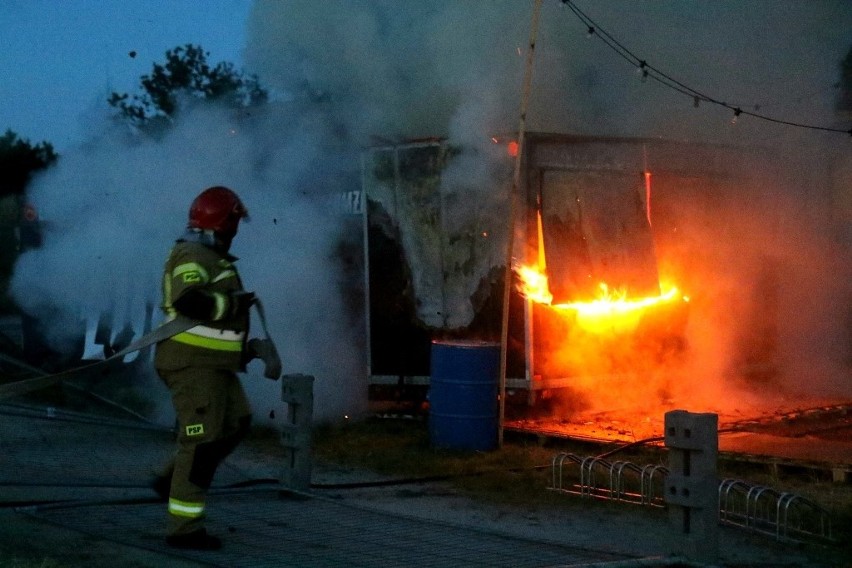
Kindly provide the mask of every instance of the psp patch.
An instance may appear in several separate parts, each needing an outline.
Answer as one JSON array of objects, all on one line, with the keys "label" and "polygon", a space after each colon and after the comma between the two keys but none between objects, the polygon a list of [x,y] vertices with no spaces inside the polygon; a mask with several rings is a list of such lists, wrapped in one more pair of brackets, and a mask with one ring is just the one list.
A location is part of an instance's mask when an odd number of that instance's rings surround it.
[{"label": "psp patch", "polygon": [[203,424],[197,424],[193,425],[186,425],[186,436],[196,436],[204,434],[204,429]]}]

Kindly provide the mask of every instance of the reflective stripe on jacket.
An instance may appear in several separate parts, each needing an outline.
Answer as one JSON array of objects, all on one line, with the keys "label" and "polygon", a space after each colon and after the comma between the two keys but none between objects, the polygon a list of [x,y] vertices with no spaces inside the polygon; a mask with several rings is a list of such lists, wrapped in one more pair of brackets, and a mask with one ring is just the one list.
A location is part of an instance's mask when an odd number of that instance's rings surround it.
[{"label": "reflective stripe on jacket", "polygon": [[158,369],[173,370],[190,366],[198,366],[238,370],[242,369],[243,357],[249,323],[248,314],[234,314],[231,305],[232,294],[243,291],[242,283],[233,262],[236,258],[222,256],[212,248],[198,242],[179,240],[173,248],[166,262],[163,275],[163,301],[162,308],[168,319],[174,318],[177,313],[173,305],[175,300],[191,290],[201,290],[215,301],[210,315],[198,325],[158,344],[156,350],[155,365]]},{"label": "reflective stripe on jacket", "polygon": [[171,339],[180,343],[201,347],[214,350],[227,351],[236,351],[241,352],[246,335],[244,332],[240,332],[218,329],[202,325],[197,325],[184,332],[175,335]]}]

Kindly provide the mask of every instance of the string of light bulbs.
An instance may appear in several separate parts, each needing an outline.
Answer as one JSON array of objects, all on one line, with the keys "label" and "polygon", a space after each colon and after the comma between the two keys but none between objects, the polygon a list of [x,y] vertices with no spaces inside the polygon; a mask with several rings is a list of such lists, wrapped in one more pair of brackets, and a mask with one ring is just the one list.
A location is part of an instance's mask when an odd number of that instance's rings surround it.
[{"label": "string of light bulbs", "polygon": [[693,106],[697,107],[703,102],[717,105],[728,109],[733,112],[733,121],[743,115],[783,125],[822,131],[842,133],[852,136],[852,129],[845,129],[815,125],[781,119],[745,109],[740,106],[731,104],[690,87],[659,69],[636,55],[611,35],[581,10],[570,0],[561,0],[562,4],[569,8],[587,28],[588,35],[597,37],[606,45],[636,68],[644,81],[650,78],[666,87],[693,99]]}]

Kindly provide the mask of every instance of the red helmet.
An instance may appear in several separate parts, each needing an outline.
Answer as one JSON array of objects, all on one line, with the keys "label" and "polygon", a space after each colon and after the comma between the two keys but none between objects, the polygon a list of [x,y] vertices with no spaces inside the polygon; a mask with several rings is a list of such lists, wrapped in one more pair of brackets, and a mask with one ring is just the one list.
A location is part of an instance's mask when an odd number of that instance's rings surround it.
[{"label": "red helmet", "polygon": [[230,234],[235,234],[240,220],[249,216],[248,212],[237,194],[227,187],[221,186],[214,186],[204,190],[192,202],[189,213],[188,227]]}]

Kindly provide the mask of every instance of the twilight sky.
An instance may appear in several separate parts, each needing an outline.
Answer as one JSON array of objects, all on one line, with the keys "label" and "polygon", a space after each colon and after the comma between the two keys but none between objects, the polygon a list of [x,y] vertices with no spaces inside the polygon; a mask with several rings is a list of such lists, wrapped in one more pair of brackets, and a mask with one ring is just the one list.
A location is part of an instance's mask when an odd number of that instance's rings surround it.
[{"label": "twilight sky", "polygon": [[[86,138],[94,118],[110,110],[105,101],[111,91],[136,93],[140,76],[150,72],[153,63],[162,61],[165,50],[188,43],[201,44],[210,54],[210,62],[230,61],[242,69],[250,14],[275,9],[299,24],[280,31],[295,39],[279,38],[283,47],[302,40],[300,33],[312,35],[319,50],[312,52],[345,62],[364,45],[353,43],[341,54],[339,43],[322,41],[329,25],[353,26],[359,32],[359,14],[370,2],[351,0],[351,10],[323,9],[306,4],[233,0],[0,0],[0,36],[4,45],[0,59],[0,132],[9,128],[35,143],[45,140],[53,143],[59,152]],[[822,123],[827,119],[806,105],[815,98],[831,101],[831,85],[837,75],[837,65],[852,39],[844,40],[852,23],[852,3],[847,0],[817,0],[797,3],[784,0],[729,0],[702,4],[693,0],[649,2],[582,2],[577,3],[629,47],[661,69],[714,96],[760,105],[761,111],[789,120]],[[546,29],[542,29],[534,85],[543,93],[553,89],[545,77],[567,63],[587,70],[578,74],[590,87],[602,82],[624,90],[623,78],[631,76],[623,61],[595,41],[555,45]],[[593,89],[583,97],[599,128],[608,121],[624,121],[622,104],[612,99],[611,89],[595,94]],[[546,0],[542,28],[556,20],[561,28],[575,32],[582,27],[557,0]],[[458,0],[459,10],[478,14],[479,28],[489,29],[497,6],[484,0]],[[375,57],[414,57],[423,46],[388,43]],[[293,65],[309,46],[277,54],[279,65]],[[269,72],[283,73],[267,64],[258,70],[262,85],[276,87]],[[577,85],[559,79],[557,87],[565,97],[577,97]],[[511,91],[518,89],[515,76],[503,76]],[[402,5],[389,2],[384,10],[400,13]],[[466,48],[449,46],[447,54],[461,55]],[[641,114],[652,114],[658,105],[648,104]],[[589,54],[587,43],[599,49]],[[424,22],[430,10],[423,7]],[[652,85],[657,94],[666,90]],[[434,35],[424,40],[436,44]],[[371,2],[381,7],[384,0]],[[416,36],[417,26],[408,35]]]},{"label": "twilight sky", "polygon": [[106,99],[111,91],[135,93],[141,76],[150,72],[154,62],[162,62],[166,50],[188,43],[200,44],[210,53],[210,62],[229,61],[241,67],[241,52],[245,43],[245,24],[251,4],[249,0],[0,0],[0,35],[3,45],[0,61],[0,130],[11,129],[32,142],[50,141],[59,152],[85,138],[87,116],[104,111]]}]

